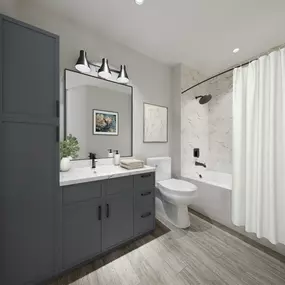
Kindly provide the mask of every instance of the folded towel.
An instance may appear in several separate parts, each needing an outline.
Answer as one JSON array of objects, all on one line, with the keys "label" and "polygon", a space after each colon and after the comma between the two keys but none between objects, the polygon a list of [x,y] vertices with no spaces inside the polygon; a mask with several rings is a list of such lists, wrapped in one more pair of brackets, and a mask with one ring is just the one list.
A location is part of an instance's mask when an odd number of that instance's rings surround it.
[{"label": "folded towel", "polygon": [[138,169],[143,168],[144,166],[144,164],[140,163],[142,164],[136,164],[128,165],[121,162],[120,165],[120,166],[129,170]]},{"label": "folded towel", "polygon": [[121,163],[125,165],[132,166],[139,166],[144,165],[144,162],[140,160],[132,159],[121,159]]},{"label": "folded towel", "polygon": [[121,167],[128,170],[132,170],[144,168],[143,166],[141,167],[127,167],[129,166],[120,165]]}]

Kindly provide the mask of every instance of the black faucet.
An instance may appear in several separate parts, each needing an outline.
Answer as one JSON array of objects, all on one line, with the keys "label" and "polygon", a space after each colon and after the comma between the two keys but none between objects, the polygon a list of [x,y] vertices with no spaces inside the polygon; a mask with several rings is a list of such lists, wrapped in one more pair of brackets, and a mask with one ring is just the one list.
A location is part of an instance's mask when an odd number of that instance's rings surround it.
[{"label": "black faucet", "polygon": [[90,159],[92,159],[92,169],[95,169],[96,167],[96,154],[94,153],[90,153],[89,156]]},{"label": "black faucet", "polygon": [[206,164],[198,162],[199,161],[195,161],[195,165],[198,166],[204,166],[202,167],[206,168]]}]

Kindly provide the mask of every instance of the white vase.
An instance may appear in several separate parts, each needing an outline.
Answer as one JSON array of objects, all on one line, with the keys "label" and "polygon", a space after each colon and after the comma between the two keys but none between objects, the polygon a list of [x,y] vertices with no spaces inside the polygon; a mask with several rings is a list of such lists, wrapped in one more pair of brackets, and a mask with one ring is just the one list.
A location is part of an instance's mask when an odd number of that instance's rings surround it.
[{"label": "white vase", "polygon": [[60,165],[60,169],[62,172],[66,172],[70,170],[71,166],[71,161],[70,157],[65,157],[61,159]]}]

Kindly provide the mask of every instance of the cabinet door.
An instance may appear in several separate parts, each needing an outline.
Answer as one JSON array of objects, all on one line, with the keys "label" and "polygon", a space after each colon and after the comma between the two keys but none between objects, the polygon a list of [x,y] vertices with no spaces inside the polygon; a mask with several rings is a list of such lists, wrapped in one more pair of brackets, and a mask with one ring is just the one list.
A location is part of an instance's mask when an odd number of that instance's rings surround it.
[{"label": "cabinet door", "polygon": [[3,56],[2,60],[3,72],[2,78],[3,82],[2,88],[3,92],[3,112],[8,115],[27,116],[37,116],[43,119],[48,119],[55,116],[56,112],[56,103],[58,91],[59,70],[58,65],[58,39],[53,35],[8,18],[4,17],[2,23],[2,48]]},{"label": "cabinet door", "polygon": [[63,265],[64,269],[67,269],[94,257],[101,252],[102,225],[101,221],[102,217],[102,210],[101,206],[102,202],[101,198],[97,199],[92,199],[84,202],[74,203],[64,207],[63,210],[63,231],[62,235],[63,239],[62,243],[63,247]]},{"label": "cabinet door", "polygon": [[54,143],[56,140],[56,131],[54,127],[49,125],[29,124],[5,122],[1,127],[2,152],[1,159],[4,163],[4,168],[1,167],[0,197],[1,209],[0,221],[2,230],[0,231],[1,241],[2,250],[1,251],[0,259],[4,258],[5,270],[4,274],[5,282],[0,282],[0,284],[10,285],[17,284],[21,285],[51,277],[54,273],[55,233],[57,216],[57,212],[55,198],[60,196],[58,169],[56,166],[59,162],[54,154],[58,151]]},{"label": "cabinet door", "polygon": [[56,274],[55,255],[57,244],[56,231],[59,212],[57,206],[60,198],[59,177],[59,147],[57,137],[58,119],[56,109],[56,103],[59,91],[58,78],[58,37],[12,19],[0,15],[0,158],[0,253],[0,284],[11,285],[35,284]]},{"label": "cabinet door", "polygon": [[103,231],[103,251],[108,249],[125,241],[133,237],[133,203],[134,205],[133,196],[133,189],[126,189],[128,190],[123,190],[118,193],[114,195],[107,196],[105,202],[104,212]]}]

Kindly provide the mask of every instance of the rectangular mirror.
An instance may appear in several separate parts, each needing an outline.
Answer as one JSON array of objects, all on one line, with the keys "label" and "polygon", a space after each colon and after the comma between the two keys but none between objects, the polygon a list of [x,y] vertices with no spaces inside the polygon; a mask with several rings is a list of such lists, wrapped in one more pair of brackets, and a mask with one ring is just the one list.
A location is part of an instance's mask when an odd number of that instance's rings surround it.
[{"label": "rectangular mirror", "polygon": [[124,85],[109,81],[70,70],[65,70],[65,115],[64,138],[70,134],[77,138],[79,143],[80,149],[78,159],[87,159],[90,152],[96,153],[97,158],[104,158],[108,157],[108,149],[118,150],[122,157],[132,156],[133,100],[133,90],[131,86]]}]

